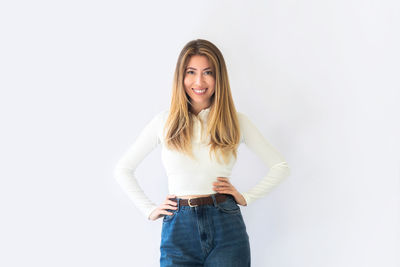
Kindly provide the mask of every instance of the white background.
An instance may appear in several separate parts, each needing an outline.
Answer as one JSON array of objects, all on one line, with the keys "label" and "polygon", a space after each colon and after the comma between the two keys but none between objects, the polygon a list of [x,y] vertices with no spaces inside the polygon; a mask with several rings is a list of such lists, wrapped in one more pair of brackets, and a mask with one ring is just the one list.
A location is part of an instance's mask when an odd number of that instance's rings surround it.
[{"label": "white background", "polygon": [[[145,124],[159,111],[169,107],[173,74],[179,52],[188,41],[198,38],[208,39],[219,47],[225,58],[236,108],[249,116],[267,138],[285,157],[291,168],[291,176],[267,196],[246,207],[241,207],[251,241],[252,267],[400,267],[400,199],[399,120],[400,74],[399,4],[394,1],[351,0],[327,1],[314,0],[244,1],[80,1],[2,1],[0,5],[0,114],[1,118],[0,159],[0,238],[0,266],[86,266],[158,266],[161,220],[148,222],[124,193],[112,176],[114,165],[137,136]],[[142,162],[136,173],[143,189],[154,202],[161,203],[167,194],[167,178],[161,163],[159,147]],[[239,190],[247,190],[269,171],[258,158],[242,144],[231,180]]]}]

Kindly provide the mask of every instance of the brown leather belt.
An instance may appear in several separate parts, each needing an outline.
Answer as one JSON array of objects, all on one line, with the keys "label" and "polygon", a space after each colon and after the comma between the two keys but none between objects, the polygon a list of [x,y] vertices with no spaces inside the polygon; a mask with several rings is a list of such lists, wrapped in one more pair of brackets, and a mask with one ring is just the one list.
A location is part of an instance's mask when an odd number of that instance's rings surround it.
[{"label": "brown leather belt", "polygon": [[[206,197],[200,197],[185,199],[180,199],[179,205],[192,207],[204,205],[211,205],[214,203],[211,195]],[[227,195],[225,194],[216,193],[215,196],[216,202],[219,203],[224,201],[227,199]],[[177,199],[175,198],[171,198],[172,201],[177,202]]]}]

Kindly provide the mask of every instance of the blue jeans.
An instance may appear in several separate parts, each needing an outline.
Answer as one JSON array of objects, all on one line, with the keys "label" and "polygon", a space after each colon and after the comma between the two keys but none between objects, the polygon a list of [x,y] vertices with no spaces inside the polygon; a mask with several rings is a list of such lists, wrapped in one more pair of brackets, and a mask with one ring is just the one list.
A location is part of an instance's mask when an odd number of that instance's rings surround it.
[{"label": "blue jeans", "polygon": [[249,237],[246,231],[246,227],[239,207],[232,195],[226,194],[227,198],[224,202],[216,203],[215,194],[212,194],[213,204],[192,207],[179,205],[181,199],[177,198],[177,210],[168,209],[174,214],[164,216],[162,224],[160,253],[160,267],[181,266],[179,267],[194,266],[221,267],[246,267],[250,266],[250,252]]}]

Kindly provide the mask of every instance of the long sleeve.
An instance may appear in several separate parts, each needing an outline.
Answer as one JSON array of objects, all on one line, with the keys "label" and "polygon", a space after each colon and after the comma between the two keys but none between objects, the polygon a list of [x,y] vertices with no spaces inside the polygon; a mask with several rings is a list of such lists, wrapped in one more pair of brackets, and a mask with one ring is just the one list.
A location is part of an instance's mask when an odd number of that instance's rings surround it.
[{"label": "long sleeve", "polygon": [[157,208],[157,205],[148,198],[138,183],[135,175],[135,171],[137,167],[148,154],[157,147],[160,142],[158,135],[158,131],[160,124],[160,118],[161,112],[151,119],[151,121],[147,123],[138,136],[133,144],[128,149],[122,157],[117,163],[114,172],[114,177],[117,181],[124,191],[144,215],[148,220],[151,212]]},{"label": "long sleeve", "polygon": [[238,116],[241,126],[242,135],[243,141],[249,149],[255,153],[266,165],[269,169],[268,173],[253,187],[249,190],[243,193],[242,194],[248,205],[249,205],[257,199],[262,198],[291,173],[287,163],[281,154],[268,142],[257,128],[245,114],[238,112]]}]

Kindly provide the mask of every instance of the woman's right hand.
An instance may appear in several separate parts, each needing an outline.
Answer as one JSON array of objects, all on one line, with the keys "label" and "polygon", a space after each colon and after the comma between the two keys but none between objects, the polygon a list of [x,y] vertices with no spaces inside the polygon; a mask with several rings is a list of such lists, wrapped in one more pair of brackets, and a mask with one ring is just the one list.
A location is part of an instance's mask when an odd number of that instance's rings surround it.
[{"label": "woman's right hand", "polygon": [[174,213],[167,211],[167,209],[176,210],[177,208],[177,203],[169,199],[170,198],[174,198],[177,196],[173,195],[167,195],[167,197],[163,203],[161,204],[150,214],[149,219],[153,221],[157,220],[159,218],[164,216],[165,215],[171,215]]}]

